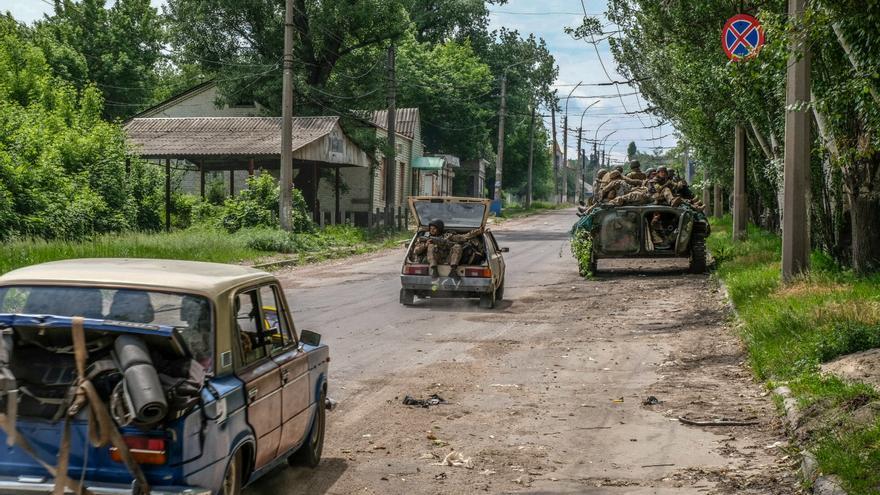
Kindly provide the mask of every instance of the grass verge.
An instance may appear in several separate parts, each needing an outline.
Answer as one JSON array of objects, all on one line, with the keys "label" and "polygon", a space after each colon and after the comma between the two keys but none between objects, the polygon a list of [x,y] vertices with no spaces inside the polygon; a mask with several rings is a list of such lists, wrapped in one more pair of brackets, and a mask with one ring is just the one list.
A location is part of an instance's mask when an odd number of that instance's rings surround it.
[{"label": "grass verge", "polygon": [[547,202],[537,201],[533,201],[531,207],[526,208],[525,206],[519,205],[504,206],[501,217],[496,217],[494,221],[499,222],[509,219],[526,217],[543,212],[567,208],[571,207],[573,205],[567,203],[563,204],[555,204]]},{"label": "grass verge", "polygon": [[272,229],[245,229],[232,234],[210,228],[196,228],[168,233],[133,233],[98,236],[91,240],[78,242],[36,240],[19,240],[2,244],[0,251],[0,274],[21,267],[45,262],[76,258],[108,257],[113,258],[154,258],[231,263],[246,263],[295,258],[309,262],[367,252],[395,245],[412,234],[405,232],[364,229],[346,226],[329,226],[314,233],[294,234]]},{"label": "grass verge", "polygon": [[718,264],[717,275],[725,284],[742,321],[742,336],[748,349],[752,368],[759,378],[771,382],[787,382],[805,412],[803,426],[798,433],[815,453],[823,473],[839,475],[851,495],[880,493],[880,393],[870,386],[821,374],[820,365],[845,354],[880,347],[880,277],[860,278],[838,267],[827,257],[820,253],[812,254],[812,273],[786,286],[781,283],[781,238],[751,227],[746,241],[734,243],[731,239],[730,217],[714,222],[708,245]]}]

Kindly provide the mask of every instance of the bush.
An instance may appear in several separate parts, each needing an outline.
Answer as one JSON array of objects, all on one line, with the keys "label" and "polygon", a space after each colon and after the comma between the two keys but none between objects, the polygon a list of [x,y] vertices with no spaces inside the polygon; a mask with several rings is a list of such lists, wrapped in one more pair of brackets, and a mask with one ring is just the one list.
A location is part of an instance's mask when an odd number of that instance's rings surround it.
[{"label": "bush", "polygon": [[578,229],[574,235],[571,242],[571,251],[577,262],[581,276],[585,276],[592,275],[590,268],[590,261],[592,249],[592,235],[585,229]]},{"label": "bush", "polygon": [[[235,198],[230,198],[225,201],[220,222],[221,227],[227,231],[233,233],[243,228],[256,227],[276,227],[278,223],[278,216],[280,189],[278,183],[270,174],[261,174],[260,176],[247,178],[248,187],[240,192]],[[294,232],[309,232],[315,229],[305,201],[300,191],[293,189],[292,224]]]},{"label": "bush", "polygon": [[215,178],[206,184],[206,190],[205,195],[208,202],[214,205],[222,205],[226,199],[227,195],[226,186],[224,180],[221,178]]},{"label": "bush", "polygon": [[196,206],[201,202],[199,197],[193,195],[181,193],[176,193],[172,195],[171,207],[172,227],[179,229],[186,229],[193,225],[193,213]]}]

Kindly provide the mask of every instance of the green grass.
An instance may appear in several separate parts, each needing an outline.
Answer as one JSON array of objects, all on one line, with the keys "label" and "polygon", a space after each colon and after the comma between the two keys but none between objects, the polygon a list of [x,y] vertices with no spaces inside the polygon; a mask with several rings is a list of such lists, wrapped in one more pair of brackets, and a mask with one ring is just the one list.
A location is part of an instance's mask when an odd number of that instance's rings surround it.
[{"label": "green grass", "polygon": [[742,336],[748,349],[753,370],[760,379],[787,382],[800,404],[813,417],[811,441],[823,472],[840,476],[852,494],[875,493],[880,489],[880,416],[857,411],[864,403],[880,399],[880,394],[870,386],[820,375],[820,365],[842,355],[880,347],[880,281],[877,277],[859,278],[849,271],[841,269],[821,253],[813,253],[811,273],[788,285],[781,284],[781,241],[778,236],[750,227],[747,241],[732,243],[730,218],[715,222],[708,244],[718,263],[716,274],[724,283],[743,323]]},{"label": "green grass", "polygon": [[112,258],[155,258],[232,263],[252,263],[276,259],[297,257],[306,262],[366,252],[393,245],[412,234],[391,231],[369,230],[345,226],[330,226],[313,234],[293,234],[271,229],[248,229],[232,234],[209,228],[196,228],[168,233],[132,233],[98,236],[89,241],[71,242],[56,240],[17,240],[0,245],[0,274],[21,267],[51,261],[76,258],[107,257]]}]

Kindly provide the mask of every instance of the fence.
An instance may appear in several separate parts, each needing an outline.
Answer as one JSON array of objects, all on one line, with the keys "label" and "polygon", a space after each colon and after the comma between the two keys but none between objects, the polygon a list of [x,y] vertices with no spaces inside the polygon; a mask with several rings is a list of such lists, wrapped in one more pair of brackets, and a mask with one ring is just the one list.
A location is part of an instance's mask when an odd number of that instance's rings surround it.
[{"label": "fence", "polygon": [[377,208],[373,211],[366,212],[360,211],[340,211],[335,214],[333,210],[322,210],[318,216],[318,222],[320,226],[343,224],[370,228],[385,227],[392,227],[400,230],[409,229],[410,221],[410,209],[402,206],[388,210]]}]

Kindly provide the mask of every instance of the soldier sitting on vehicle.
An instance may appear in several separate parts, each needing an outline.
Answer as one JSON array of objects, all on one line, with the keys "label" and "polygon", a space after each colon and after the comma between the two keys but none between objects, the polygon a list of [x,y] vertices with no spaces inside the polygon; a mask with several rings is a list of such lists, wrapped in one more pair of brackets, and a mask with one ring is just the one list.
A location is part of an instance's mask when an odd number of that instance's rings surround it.
[{"label": "soldier sitting on vehicle", "polygon": [[445,225],[443,221],[438,219],[430,222],[427,233],[417,238],[416,245],[413,249],[413,255],[418,256],[426,254],[432,277],[439,278],[438,265],[448,263],[450,267],[450,276],[458,279],[458,266],[463,254],[463,243],[480,236],[483,232],[483,228],[478,228],[464,234],[456,234],[452,232],[445,232]]},{"label": "soldier sitting on vehicle", "polygon": [[642,186],[643,181],[634,179],[625,178],[619,171],[615,169],[607,175],[609,180],[601,190],[599,202],[610,201],[619,196],[623,196],[631,191],[633,187],[637,187]]},{"label": "soldier sitting on vehicle", "polygon": [[667,204],[674,207],[679,206],[682,202],[681,198],[675,196],[672,189],[672,185],[669,180],[669,174],[665,166],[658,167],[657,172],[653,179],[649,181],[648,190],[652,195],[657,204]]},{"label": "soldier sitting on vehicle", "polygon": [[647,179],[647,175],[641,171],[640,167],[640,163],[637,159],[630,162],[630,167],[631,171],[626,176],[627,178],[632,179],[639,180],[643,181]]}]

